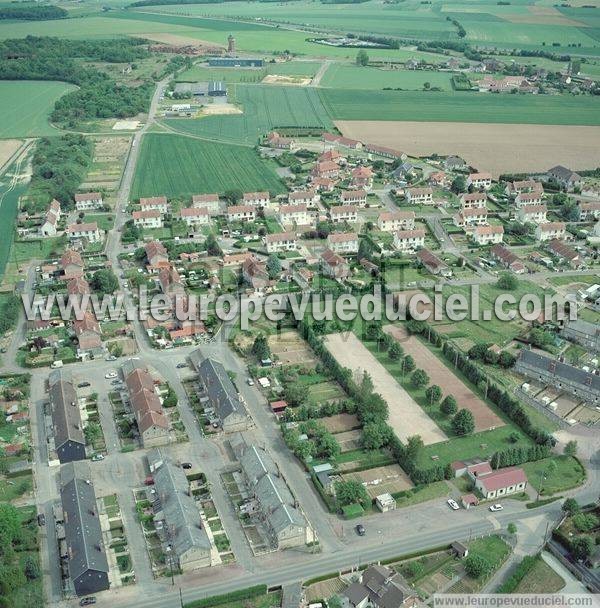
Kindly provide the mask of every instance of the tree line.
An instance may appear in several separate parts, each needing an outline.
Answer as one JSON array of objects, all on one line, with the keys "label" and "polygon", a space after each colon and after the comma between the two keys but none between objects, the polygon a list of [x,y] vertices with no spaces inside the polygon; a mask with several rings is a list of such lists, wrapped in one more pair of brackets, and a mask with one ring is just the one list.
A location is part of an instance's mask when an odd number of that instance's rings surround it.
[{"label": "tree line", "polygon": [[34,6],[10,7],[6,6],[0,8],[0,20],[22,20],[31,21],[46,20],[63,19],[68,17],[68,11],[62,8],[55,6]]}]

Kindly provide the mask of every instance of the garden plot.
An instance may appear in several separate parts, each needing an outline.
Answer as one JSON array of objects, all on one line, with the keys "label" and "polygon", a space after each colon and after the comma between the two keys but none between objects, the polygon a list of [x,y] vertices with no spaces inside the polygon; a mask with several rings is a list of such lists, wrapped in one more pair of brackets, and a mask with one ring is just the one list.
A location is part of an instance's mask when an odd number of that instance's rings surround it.
[{"label": "garden plot", "polygon": [[505,425],[504,421],[458,377],[447,367],[423,344],[415,336],[409,336],[404,328],[389,325],[384,327],[384,331],[390,334],[401,343],[407,355],[411,355],[414,359],[417,367],[423,369],[430,377],[433,383],[441,387],[444,395],[452,394],[456,399],[459,407],[469,409],[473,414],[475,421],[475,432],[493,429]]},{"label": "garden plot", "polygon": [[362,430],[351,430],[335,434],[335,438],[338,442],[341,448],[342,452],[345,452],[358,449],[361,447]]},{"label": "garden plot", "polygon": [[130,144],[131,138],[119,136],[105,136],[94,139],[94,153],[92,165],[81,187],[82,190],[92,189],[96,188],[108,190],[114,190],[118,188]]},{"label": "garden plot", "polygon": [[352,430],[360,429],[362,425],[355,414],[342,413],[320,419],[329,432],[334,433],[341,433]]},{"label": "garden plot", "polygon": [[355,376],[362,376],[363,372],[367,372],[373,381],[374,389],[387,402],[389,409],[389,417],[388,422],[400,440],[404,442],[411,436],[420,435],[425,445],[445,440],[446,436],[443,432],[412,398],[404,389],[353,333],[327,335],[325,342],[326,346],[336,359],[339,364],[352,370]]},{"label": "garden plot", "polygon": [[364,471],[342,474],[343,481],[359,481],[366,489],[369,495],[373,499],[381,494],[388,493],[392,494],[408,490],[412,488],[413,484],[407,475],[397,463],[390,465],[372,468]]},{"label": "garden plot", "polygon": [[333,382],[328,381],[309,385],[309,397],[317,402],[321,402],[339,399],[344,397],[344,394],[340,386]]},{"label": "garden plot", "polygon": [[297,364],[308,365],[315,365],[317,360],[311,348],[302,337],[300,337],[296,331],[287,331],[276,335],[272,335],[268,337],[268,341],[272,354],[278,358],[279,362],[283,365],[293,365]]}]

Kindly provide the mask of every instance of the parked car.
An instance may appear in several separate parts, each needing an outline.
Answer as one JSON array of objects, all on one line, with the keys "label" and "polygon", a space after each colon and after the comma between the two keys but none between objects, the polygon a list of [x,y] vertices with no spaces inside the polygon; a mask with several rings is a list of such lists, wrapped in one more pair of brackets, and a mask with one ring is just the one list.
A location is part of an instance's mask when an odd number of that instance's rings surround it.
[{"label": "parked car", "polygon": [[180,369],[183,368],[187,368],[188,366],[188,364],[184,362],[181,362],[176,365],[176,368]]},{"label": "parked car", "polygon": [[355,526],[355,530],[358,535],[360,536],[364,536],[366,533],[366,531],[363,525],[361,524],[359,524]]},{"label": "parked car", "polygon": [[105,456],[102,454],[94,454],[91,459],[93,461],[101,461],[105,459]]},{"label": "parked car", "polygon": [[252,378],[248,378],[247,381],[246,381],[249,386],[254,386],[255,383],[254,382]]},{"label": "parked car", "polygon": [[108,355],[105,360],[108,361],[114,361],[118,358],[114,355]]},{"label": "parked car", "polygon": [[112,380],[111,385],[115,386],[120,385],[123,383],[118,379]]},{"label": "parked car", "polygon": [[77,385],[78,388],[85,388],[91,386],[91,383],[86,381],[84,382],[82,382]]},{"label": "parked car", "polygon": [[39,526],[44,526],[46,522],[45,514],[43,513],[39,513],[37,516],[37,521]]},{"label": "parked car", "polygon": [[80,606],[86,606],[96,604],[97,599],[93,596],[89,596],[81,599],[79,603]]},{"label": "parked car", "polygon": [[489,505],[489,510],[493,512],[499,511],[503,510],[503,506],[500,504]]},{"label": "parked car", "polygon": [[454,510],[459,510],[460,508],[460,507],[456,501],[452,499],[448,499],[447,502],[448,505]]},{"label": "parked car", "polygon": [[183,469],[191,469],[192,467],[192,463],[188,462],[185,462],[181,464],[181,465]]},{"label": "parked car", "polygon": [[149,477],[148,475],[144,481],[144,484],[148,486],[153,485],[154,485],[154,480],[152,476],[150,475]]},{"label": "parked car", "polygon": [[114,371],[109,371],[109,372],[105,374],[105,379],[110,379],[117,378],[117,372],[113,370]]}]

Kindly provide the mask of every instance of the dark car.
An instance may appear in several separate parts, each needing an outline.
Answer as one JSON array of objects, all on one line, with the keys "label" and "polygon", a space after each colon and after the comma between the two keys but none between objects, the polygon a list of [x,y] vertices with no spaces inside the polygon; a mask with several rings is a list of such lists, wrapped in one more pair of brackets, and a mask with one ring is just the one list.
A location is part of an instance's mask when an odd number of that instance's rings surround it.
[{"label": "dark car", "polygon": [[363,525],[362,524],[358,524],[355,528],[356,532],[359,536],[364,536],[366,532],[366,531]]},{"label": "dark car", "polygon": [[176,364],[176,368],[180,369],[183,368],[187,368],[188,366],[188,364],[184,362],[183,362]]},{"label": "dark car", "polygon": [[78,388],[83,388],[91,386],[91,383],[86,381],[87,382],[82,382],[77,385]]},{"label": "dark car", "polygon": [[39,513],[37,516],[37,521],[39,526],[44,526],[46,522],[45,514],[43,513]]},{"label": "dark car", "polygon": [[82,606],[86,606],[96,604],[96,598],[93,596],[88,596],[90,597],[85,597],[80,600],[79,605]]},{"label": "dark car", "polygon": [[192,467],[192,463],[188,462],[185,462],[181,464],[181,465],[183,469],[191,469]]}]

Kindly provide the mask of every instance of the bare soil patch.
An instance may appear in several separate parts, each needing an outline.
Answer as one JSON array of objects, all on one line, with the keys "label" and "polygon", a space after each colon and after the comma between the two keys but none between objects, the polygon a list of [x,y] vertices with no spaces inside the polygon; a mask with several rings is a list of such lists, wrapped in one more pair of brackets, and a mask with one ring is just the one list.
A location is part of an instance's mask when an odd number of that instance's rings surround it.
[{"label": "bare soil patch", "polygon": [[339,444],[341,448],[342,452],[346,452],[358,449],[361,447],[362,430],[351,430],[340,433],[336,433],[335,437]]},{"label": "bare soil patch", "polygon": [[389,121],[336,121],[336,125],[344,136],[401,150],[412,156],[423,156],[435,153],[442,155],[459,154],[471,165],[481,170],[490,171],[496,177],[502,173],[546,171],[549,167],[559,164],[570,167],[574,171],[600,165],[600,147],[596,144],[600,139],[600,126],[588,126],[432,122]]},{"label": "bare soil patch", "polygon": [[263,79],[262,83],[267,84],[274,84],[289,85],[306,86],[311,82],[311,78],[305,78],[294,76],[286,76],[282,75],[270,74]]},{"label": "bare soil patch", "polygon": [[269,346],[273,355],[277,356],[278,360],[284,365],[302,364],[314,366],[316,363],[316,359],[312,350],[305,340],[299,336],[297,332],[293,331],[289,331],[275,335],[269,336],[268,339]]},{"label": "bare soil patch", "polygon": [[361,425],[356,415],[352,414],[343,413],[320,419],[329,432],[334,433],[339,433],[360,428]]},{"label": "bare soil patch", "polygon": [[12,156],[19,148],[23,142],[18,139],[10,139],[6,140],[0,140],[0,169],[4,167],[5,163],[7,163]]},{"label": "bare soil patch", "polygon": [[223,47],[224,45],[214,42],[206,41],[187,36],[165,33],[148,33],[144,34],[137,34],[134,36],[169,45],[185,47],[186,46],[199,47],[197,48],[206,47]]},{"label": "bare soil patch", "polygon": [[408,334],[404,328],[389,325],[384,327],[384,331],[390,334],[401,343],[406,353],[411,355],[414,359],[417,367],[426,371],[431,378],[431,382],[441,387],[444,396],[451,394],[456,398],[459,408],[466,408],[472,412],[475,420],[475,432],[487,430],[505,425],[504,421],[460,379],[436,357],[432,354],[430,350],[415,337]]},{"label": "bare soil patch", "polygon": [[404,442],[410,437],[417,434],[421,436],[425,445],[431,444],[447,439],[446,435],[412,398],[387,370],[371,353],[353,333],[327,335],[325,342],[326,346],[340,364],[352,370],[356,377],[361,377],[364,371],[369,374],[373,382],[375,392],[380,394],[389,406],[389,418],[388,422],[400,440]]},{"label": "bare soil patch", "polygon": [[358,481],[364,485],[371,498],[378,496],[385,493],[393,493],[405,491],[413,487],[413,483],[399,465],[395,464],[370,469],[363,471],[345,474],[342,476],[345,481],[350,480]]},{"label": "bare soil patch", "polygon": [[203,107],[200,114],[205,115],[230,115],[241,114],[244,112],[239,108],[231,104],[215,104],[209,105]]}]

